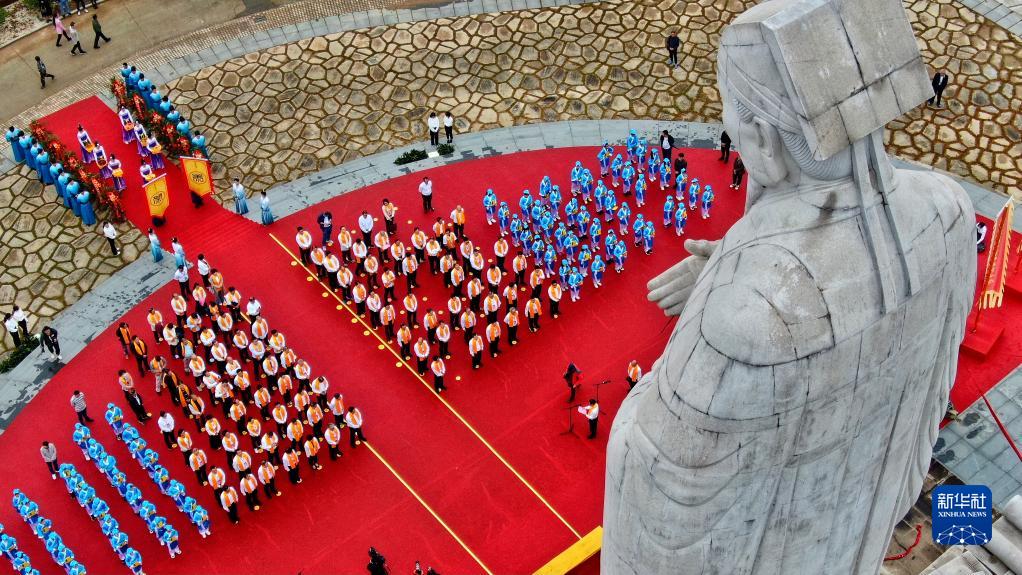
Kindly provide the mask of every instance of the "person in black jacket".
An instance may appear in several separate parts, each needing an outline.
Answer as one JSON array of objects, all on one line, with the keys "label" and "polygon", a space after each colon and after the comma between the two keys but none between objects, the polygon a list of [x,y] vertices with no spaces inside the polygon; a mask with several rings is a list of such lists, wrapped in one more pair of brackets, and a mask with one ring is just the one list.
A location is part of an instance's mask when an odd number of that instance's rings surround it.
[{"label": "person in black jacket", "polygon": [[935,104],[937,108],[943,107],[941,102],[942,94],[948,85],[949,79],[948,75],[941,71],[937,71],[933,77],[931,83],[934,93],[934,97],[928,100],[928,104]]},{"label": "person in black jacket", "polygon": [[61,361],[62,359],[59,344],[57,330],[49,326],[43,328],[41,335],[41,341],[43,346],[50,354],[51,361]]},{"label": "person in black jacket", "polygon": [[734,164],[733,168],[731,188],[737,190],[739,189],[746,171],[742,160],[739,156]]},{"label": "person in black jacket", "polygon": [[152,416],[146,409],[142,397],[138,394],[137,390],[132,389],[130,392],[126,392],[126,397],[128,405],[140,423],[144,423],[149,420]]},{"label": "person in black jacket", "polygon": [[580,386],[581,375],[581,371],[576,367],[574,363],[569,363],[566,371],[563,376],[570,393],[567,403],[573,402],[575,398],[577,390]]},{"label": "person in black jacket", "polygon": [[675,140],[669,133],[667,130],[663,130],[660,137],[660,145],[662,154],[662,158],[669,160],[671,158]]},{"label": "person in black jacket", "polygon": [[688,162],[685,158],[685,153],[680,153],[676,160],[675,158],[674,164],[674,168],[675,174],[679,174],[681,171],[685,170],[687,171]]},{"label": "person in black jacket", "polygon": [[668,64],[676,68],[679,66],[678,57],[678,51],[680,47],[680,39],[677,34],[677,31],[672,31],[670,35],[666,39],[665,44],[668,51]]},{"label": "person in black jacket", "polygon": [[731,139],[726,131],[722,131],[720,138],[720,147],[721,155],[719,160],[725,162],[725,163],[729,162],[730,155],[731,149]]}]

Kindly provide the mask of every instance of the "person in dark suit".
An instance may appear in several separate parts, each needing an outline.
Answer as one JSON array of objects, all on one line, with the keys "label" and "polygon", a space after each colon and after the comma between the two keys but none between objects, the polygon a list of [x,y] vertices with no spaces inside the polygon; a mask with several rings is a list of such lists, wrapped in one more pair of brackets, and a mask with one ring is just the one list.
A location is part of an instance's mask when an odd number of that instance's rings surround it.
[{"label": "person in dark suit", "polygon": [[326,210],[317,217],[317,222],[322,232],[322,242],[323,248],[333,244],[332,235],[333,224],[332,213]]},{"label": "person in dark suit", "polygon": [[151,414],[145,408],[142,397],[138,394],[136,390],[132,389],[131,391],[126,393],[126,397],[129,407],[135,415],[139,422],[143,423],[147,421],[151,418]]},{"label": "person in dark suit", "polygon": [[731,188],[737,190],[739,189],[746,171],[744,164],[741,158],[737,158],[733,168]]},{"label": "person in dark suit", "polygon": [[937,108],[942,107],[942,94],[948,85],[949,79],[948,75],[941,71],[937,71],[932,78],[931,84],[934,91],[934,97],[928,100],[928,104],[935,104]]},{"label": "person in dark suit", "polygon": [[680,40],[677,34],[677,31],[672,31],[669,37],[666,38],[665,45],[667,49],[669,57],[668,58],[668,64],[675,68],[679,66],[678,59],[678,52],[680,45]]},{"label": "person in dark suit", "polygon": [[731,148],[731,139],[727,132],[723,131],[720,137],[720,147],[721,155],[719,160],[726,163],[729,161]]},{"label": "person in dark suit", "polygon": [[662,154],[662,158],[670,160],[675,141],[675,139],[669,134],[668,130],[663,130],[660,137],[660,145]]}]

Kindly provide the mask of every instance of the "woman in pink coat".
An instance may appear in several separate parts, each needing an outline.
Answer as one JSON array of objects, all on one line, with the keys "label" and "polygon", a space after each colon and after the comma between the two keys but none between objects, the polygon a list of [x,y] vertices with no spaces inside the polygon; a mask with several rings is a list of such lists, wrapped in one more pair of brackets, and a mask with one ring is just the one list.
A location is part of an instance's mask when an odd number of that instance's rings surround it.
[{"label": "woman in pink coat", "polygon": [[61,46],[61,40],[62,36],[70,41],[71,37],[65,29],[63,24],[58,10],[54,15],[53,19],[53,23],[57,37],[56,40],[56,46]]}]

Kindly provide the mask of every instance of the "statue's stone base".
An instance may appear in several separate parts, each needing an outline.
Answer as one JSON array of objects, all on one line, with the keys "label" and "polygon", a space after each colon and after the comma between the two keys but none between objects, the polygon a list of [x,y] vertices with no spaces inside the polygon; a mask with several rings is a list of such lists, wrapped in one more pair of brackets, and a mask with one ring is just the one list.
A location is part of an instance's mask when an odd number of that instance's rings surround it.
[{"label": "statue's stone base", "polygon": [[880,571],[880,575],[917,575],[921,573],[944,553],[945,548],[933,542],[931,527],[931,492],[938,486],[944,484],[960,484],[960,481],[939,463],[933,460],[920,495],[908,514],[896,527],[887,551],[887,556],[895,556],[901,554],[916,541],[916,525],[922,525],[922,532],[918,543],[906,557],[895,560],[885,561]]}]

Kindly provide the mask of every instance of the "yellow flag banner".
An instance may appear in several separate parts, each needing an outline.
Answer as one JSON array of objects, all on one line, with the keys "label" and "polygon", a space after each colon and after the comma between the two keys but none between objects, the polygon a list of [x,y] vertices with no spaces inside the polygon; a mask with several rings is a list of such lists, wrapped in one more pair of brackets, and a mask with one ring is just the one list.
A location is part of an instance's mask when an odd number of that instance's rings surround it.
[{"label": "yellow flag banner", "polygon": [[190,190],[201,196],[205,196],[213,191],[209,160],[204,158],[192,156],[183,156],[179,158]]},{"label": "yellow flag banner", "polygon": [[166,176],[163,174],[146,183],[143,187],[146,194],[148,209],[152,217],[162,218],[170,202]]}]

